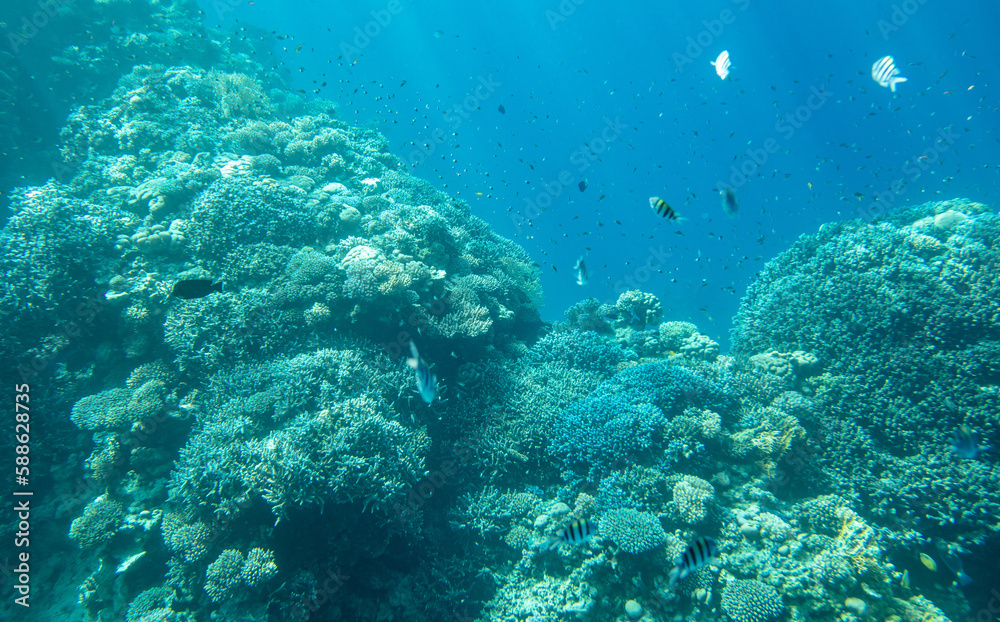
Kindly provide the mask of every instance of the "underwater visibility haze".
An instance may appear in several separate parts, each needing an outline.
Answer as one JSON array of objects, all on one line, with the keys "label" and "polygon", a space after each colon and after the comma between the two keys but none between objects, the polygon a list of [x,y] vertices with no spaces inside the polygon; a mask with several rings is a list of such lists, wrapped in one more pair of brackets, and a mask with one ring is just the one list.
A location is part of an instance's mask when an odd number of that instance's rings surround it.
[{"label": "underwater visibility haze", "polygon": [[716,0],[700,3],[575,0],[493,3],[272,0],[9,0],[0,7],[1,365],[8,413],[1,431],[0,619],[64,622],[343,621],[886,622],[995,621],[1000,610],[1000,135],[996,2],[923,0],[829,3]]}]

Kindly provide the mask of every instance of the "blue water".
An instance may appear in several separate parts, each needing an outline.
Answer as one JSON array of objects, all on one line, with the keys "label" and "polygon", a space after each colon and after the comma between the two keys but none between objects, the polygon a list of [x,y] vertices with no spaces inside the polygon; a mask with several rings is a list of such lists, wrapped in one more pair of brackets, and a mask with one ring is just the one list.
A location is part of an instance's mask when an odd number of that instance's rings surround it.
[{"label": "blue water", "polygon": [[[220,11],[205,1],[206,24],[228,29],[259,27],[250,37],[273,48],[273,64],[298,89],[337,101],[342,120],[379,129],[412,171],[467,202],[501,234],[517,239],[543,267],[544,319],[557,321],[568,306],[587,295],[612,302],[631,281],[661,298],[666,318],[694,321],[701,330],[723,341],[743,290],[763,263],[823,223],[867,214],[880,196],[877,210],[959,196],[995,205],[1000,191],[995,30],[1000,11],[996,2],[945,3],[941,1],[824,3],[720,1],[698,3],[564,2],[459,5],[401,0],[397,3],[258,2]],[[871,64],[890,54],[907,80],[893,93],[871,80]],[[740,203],[739,218],[726,218],[716,191],[719,182],[734,184]],[[685,220],[679,224],[658,219],[648,207],[648,196],[664,197]],[[733,60],[729,80],[721,81],[709,62],[726,49]],[[583,254],[593,275],[589,285],[577,286],[573,265]],[[599,141],[609,119],[619,121],[623,131],[605,145]],[[588,144],[600,154],[583,159]],[[641,270],[651,262],[663,272]],[[539,214],[539,200],[552,204]]]}]

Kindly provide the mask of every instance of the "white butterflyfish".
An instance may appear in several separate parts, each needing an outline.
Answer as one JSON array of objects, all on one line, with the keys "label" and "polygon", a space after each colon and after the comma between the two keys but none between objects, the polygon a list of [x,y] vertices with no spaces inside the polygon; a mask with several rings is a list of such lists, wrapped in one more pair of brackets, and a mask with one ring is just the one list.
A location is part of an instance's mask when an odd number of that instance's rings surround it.
[{"label": "white butterflyfish", "polygon": [[895,92],[897,83],[906,82],[907,78],[899,75],[900,71],[894,64],[894,60],[892,56],[885,56],[874,63],[872,67],[872,77],[880,86],[887,87],[893,92]]},{"label": "white butterflyfish", "polygon": [[724,80],[728,77],[731,64],[728,51],[724,49],[719,55],[714,62],[710,62],[715,68],[717,75]]},{"label": "white butterflyfish", "polygon": [[586,266],[583,255],[578,260],[575,266],[577,273],[577,283],[582,286],[587,284],[589,281],[589,272]]}]

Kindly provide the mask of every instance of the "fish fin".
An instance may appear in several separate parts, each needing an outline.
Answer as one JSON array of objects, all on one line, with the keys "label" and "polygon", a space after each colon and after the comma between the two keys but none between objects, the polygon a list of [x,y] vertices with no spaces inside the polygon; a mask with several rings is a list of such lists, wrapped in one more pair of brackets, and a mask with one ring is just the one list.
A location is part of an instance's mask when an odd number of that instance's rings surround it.
[{"label": "fish fin", "polygon": [[410,349],[413,359],[415,359],[419,360],[420,358],[419,353],[415,344],[411,339],[410,344]]},{"label": "fish fin", "polygon": [[681,567],[682,566],[678,565],[671,569],[668,575],[668,587],[672,590],[681,577]]},{"label": "fish fin", "polygon": [[415,369],[418,367],[419,363],[418,359],[412,358],[408,358],[407,360],[407,364],[411,369]]},{"label": "fish fin", "polygon": [[909,80],[905,77],[899,76],[895,76],[889,79],[889,85],[891,92],[895,92],[897,84]]}]

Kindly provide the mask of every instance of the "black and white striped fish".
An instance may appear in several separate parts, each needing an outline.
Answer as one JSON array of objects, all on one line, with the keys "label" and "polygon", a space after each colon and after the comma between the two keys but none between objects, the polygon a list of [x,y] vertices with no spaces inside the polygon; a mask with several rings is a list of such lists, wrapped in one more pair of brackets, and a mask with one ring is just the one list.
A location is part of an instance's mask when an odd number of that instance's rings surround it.
[{"label": "black and white striped fish", "polygon": [[436,394],[437,379],[420,356],[414,342],[410,341],[410,346],[412,358],[408,358],[407,362],[408,366],[414,369],[418,390],[423,400],[429,404],[434,401]]},{"label": "black and white striped fish", "polygon": [[705,566],[717,561],[719,554],[717,543],[710,537],[699,537],[683,552],[679,563],[669,572],[669,583],[671,588],[680,580]]},{"label": "black and white striped fish", "polygon": [[573,545],[583,544],[590,541],[593,536],[596,535],[598,527],[596,523],[588,519],[576,520],[560,530],[553,536],[539,546],[539,548],[542,552],[553,550],[563,543]]},{"label": "black and white striped fish", "polygon": [[899,75],[899,70],[894,64],[894,60],[892,56],[885,56],[874,63],[872,67],[872,77],[880,86],[887,87],[893,92],[895,92],[897,83],[906,82],[907,78]]},{"label": "black and white striped fish", "polygon": [[650,207],[655,211],[658,216],[666,218],[670,220],[678,220],[678,216],[674,209],[662,199],[658,197],[650,197],[649,200]]}]

